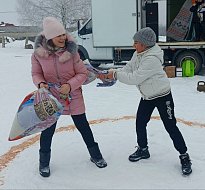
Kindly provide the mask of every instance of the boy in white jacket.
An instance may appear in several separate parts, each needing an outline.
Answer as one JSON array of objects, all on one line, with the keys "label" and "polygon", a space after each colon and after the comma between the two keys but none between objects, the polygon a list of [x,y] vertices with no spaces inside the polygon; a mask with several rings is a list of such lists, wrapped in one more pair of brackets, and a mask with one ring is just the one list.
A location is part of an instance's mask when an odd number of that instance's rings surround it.
[{"label": "boy in white jacket", "polygon": [[133,38],[135,51],[131,59],[122,69],[110,70],[108,74],[102,74],[97,77],[103,79],[116,79],[125,84],[132,85],[136,85],[140,92],[142,96],[139,105],[136,118],[136,128],[138,148],[134,153],[129,156],[129,160],[132,162],[138,161],[141,159],[146,159],[150,157],[150,154],[148,149],[147,134],[146,128],[149,121],[152,113],[155,107],[157,108],[166,130],[169,134],[173,142],[175,148],[180,154],[179,158],[181,162],[182,168],[182,173],[185,175],[189,175],[192,171],[191,166],[191,162],[188,154],[186,145],[182,135],[178,128],[176,124],[176,119],[174,113],[174,104],[171,92],[170,84],[166,74],[163,69],[162,65],[163,61],[163,52],[160,47],[156,43],[156,36],[154,32],[151,28],[147,27],[140,30],[135,34]]}]

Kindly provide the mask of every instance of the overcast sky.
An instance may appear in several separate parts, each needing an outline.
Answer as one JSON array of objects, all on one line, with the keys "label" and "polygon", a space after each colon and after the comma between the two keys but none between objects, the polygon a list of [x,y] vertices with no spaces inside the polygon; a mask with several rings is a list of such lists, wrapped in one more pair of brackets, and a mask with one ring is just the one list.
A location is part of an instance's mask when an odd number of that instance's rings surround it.
[{"label": "overcast sky", "polygon": [[0,0],[1,4],[0,5],[0,22],[11,23],[17,25],[19,25],[18,19],[18,15],[16,11],[16,6],[17,0]]}]

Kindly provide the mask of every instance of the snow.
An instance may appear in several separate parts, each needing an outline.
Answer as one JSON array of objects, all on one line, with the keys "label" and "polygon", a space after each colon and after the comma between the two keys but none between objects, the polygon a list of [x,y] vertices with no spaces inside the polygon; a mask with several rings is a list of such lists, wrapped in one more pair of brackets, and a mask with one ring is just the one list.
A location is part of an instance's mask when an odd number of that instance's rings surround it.
[{"label": "snow", "polygon": [[117,82],[113,87],[96,88],[97,80],[88,85],[83,86],[83,90],[86,106],[86,113],[96,140],[99,144],[102,153],[108,164],[106,168],[100,169],[90,162],[88,152],[78,131],[73,127],[73,123],[70,116],[62,116],[59,120],[56,133],[54,136],[52,145],[51,176],[45,179],[38,174],[38,152],[39,146],[38,135],[31,136],[12,142],[7,141],[14,116],[22,99],[29,93],[35,89],[31,79],[31,69],[30,58],[33,50],[27,50],[23,49],[24,41],[16,41],[6,45],[6,48],[0,48],[0,78],[1,76],[0,84],[1,88],[0,93],[0,127],[0,189],[205,189],[205,184],[203,180],[205,175],[205,139],[204,141],[205,131],[204,113],[205,107],[205,93],[196,91],[198,80],[205,80],[205,76],[199,75],[189,78],[170,78],[175,105],[175,113],[178,120],[178,125],[185,139],[192,162],[193,173],[188,178],[181,175],[179,158],[179,154],[175,149],[159,118],[157,110],[154,111],[152,118],[148,125],[148,135],[149,147],[151,158],[134,163],[128,162],[128,156],[135,151],[136,142],[135,125],[135,115],[138,103],[140,99],[140,95],[135,86],[130,86]]}]

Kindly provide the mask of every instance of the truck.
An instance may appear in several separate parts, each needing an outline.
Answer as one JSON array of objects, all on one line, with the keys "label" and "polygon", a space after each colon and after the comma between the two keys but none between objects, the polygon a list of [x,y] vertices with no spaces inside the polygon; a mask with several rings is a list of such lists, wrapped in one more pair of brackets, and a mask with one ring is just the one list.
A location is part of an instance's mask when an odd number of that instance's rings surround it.
[{"label": "truck", "polygon": [[[133,35],[140,29],[149,26],[154,30],[157,36],[157,42],[164,52],[164,66],[171,66],[182,67],[183,64],[187,62],[194,64],[194,71],[196,75],[201,71],[202,67],[205,63],[205,42],[203,41],[198,42],[188,41],[184,37],[189,28],[188,25],[191,19],[191,14],[188,9],[192,6],[192,0],[165,0],[165,7],[160,7],[165,9],[165,15],[160,15],[161,9],[159,10],[158,5],[160,0],[157,1],[151,0],[91,0],[91,18],[89,19],[82,25],[78,22],[77,40],[79,47],[79,53],[82,60],[88,59],[92,65],[96,67],[103,63],[126,64],[126,62],[130,60],[135,50],[133,47]],[[159,35],[159,28],[160,26],[159,19],[159,18],[165,17],[166,23],[166,31],[165,40],[162,41]]]}]

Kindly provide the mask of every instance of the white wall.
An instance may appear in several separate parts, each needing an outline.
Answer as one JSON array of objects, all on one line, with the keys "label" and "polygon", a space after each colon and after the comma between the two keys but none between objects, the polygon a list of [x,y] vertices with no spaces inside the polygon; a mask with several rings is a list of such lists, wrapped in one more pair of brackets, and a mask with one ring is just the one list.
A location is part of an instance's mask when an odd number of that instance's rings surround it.
[{"label": "white wall", "polygon": [[159,35],[161,35],[161,36],[166,34],[166,22],[167,8],[166,4],[167,6],[167,1],[165,0],[157,0],[154,2],[158,2],[159,16]]}]

